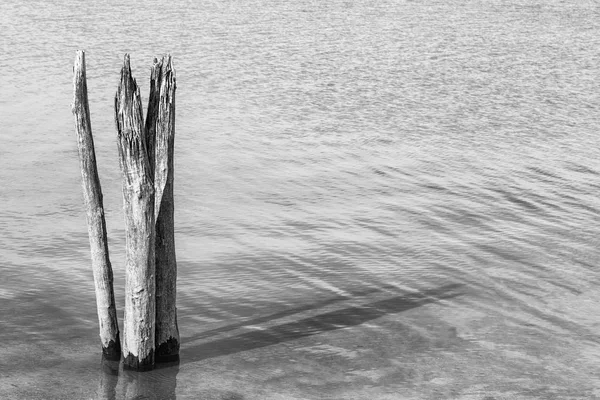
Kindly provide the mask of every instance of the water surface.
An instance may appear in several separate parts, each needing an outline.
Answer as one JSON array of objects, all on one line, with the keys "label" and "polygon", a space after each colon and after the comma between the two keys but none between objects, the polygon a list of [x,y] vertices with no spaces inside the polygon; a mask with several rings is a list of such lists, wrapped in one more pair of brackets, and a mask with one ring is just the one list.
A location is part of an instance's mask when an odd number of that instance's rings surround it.
[{"label": "water surface", "polygon": [[[335,399],[413,399],[599,398],[600,338],[598,248],[600,169],[599,111],[600,101],[600,4],[592,1],[313,1],[281,2],[265,0],[214,2],[172,1],[168,7],[157,1],[3,1],[0,7],[1,48],[0,145],[0,398],[80,398]],[[123,306],[124,228],[112,106],[124,52],[129,52],[145,100],[152,57],[168,52],[174,55],[177,72],[176,194],[176,233],[179,274],[178,306],[183,361],[142,376],[100,362],[92,278],[72,114],[72,66],[76,49],[85,49],[92,123],[103,190],[118,306]]]}]

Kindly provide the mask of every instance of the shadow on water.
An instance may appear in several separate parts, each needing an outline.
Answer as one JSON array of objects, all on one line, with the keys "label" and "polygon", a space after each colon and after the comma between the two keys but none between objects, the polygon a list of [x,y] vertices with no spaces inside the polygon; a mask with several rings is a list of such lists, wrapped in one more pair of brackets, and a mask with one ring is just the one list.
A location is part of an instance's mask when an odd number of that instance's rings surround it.
[{"label": "shadow on water", "polygon": [[343,301],[350,300],[359,297],[382,292],[387,291],[399,290],[396,286],[388,285],[384,285],[380,287],[357,291],[349,291],[347,295],[340,295],[321,301],[285,310],[279,312],[232,324],[222,327],[202,332],[182,339],[183,342],[190,342],[195,340],[208,338],[214,336],[247,326],[268,322],[289,316],[323,307]]},{"label": "shadow on water", "polygon": [[97,394],[97,400],[104,400],[126,399],[131,400],[176,400],[176,378],[179,371],[179,363],[157,363],[153,371],[145,372],[141,373],[128,370],[124,370],[122,364],[118,361],[109,361],[103,358],[101,364],[101,369]]},{"label": "shadow on water", "polygon": [[[186,348],[183,352],[182,363],[189,363],[264,347],[326,332],[359,325],[386,315],[405,311],[441,300],[453,298],[461,295],[462,284],[449,284],[437,288],[416,293],[402,295],[357,306],[350,307],[325,313],[265,329],[248,332],[231,337],[204,343]],[[237,328],[250,326],[285,316],[316,308],[320,305],[329,304],[332,300],[304,307],[301,307],[238,324],[232,325],[198,334],[196,338],[208,337]]]}]

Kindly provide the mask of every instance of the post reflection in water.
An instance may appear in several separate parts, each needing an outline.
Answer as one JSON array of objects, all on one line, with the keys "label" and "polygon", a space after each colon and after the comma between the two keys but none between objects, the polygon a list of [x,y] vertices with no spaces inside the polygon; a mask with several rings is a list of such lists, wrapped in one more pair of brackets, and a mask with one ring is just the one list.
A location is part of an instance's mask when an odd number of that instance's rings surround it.
[{"label": "post reflection in water", "polygon": [[101,363],[101,367],[99,375],[99,384],[97,396],[97,399],[102,400],[111,400],[116,399],[116,390],[118,382],[119,368],[120,361],[111,361],[102,356]]},{"label": "post reflection in water", "polygon": [[153,371],[145,372],[137,372],[124,369],[122,363],[115,361],[110,361],[102,357],[98,383],[97,400],[108,400],[123,399],[132,400],[137,399],[176,400],[176,395],[177,375],[179,371],[179,362],[167,363],[157,363]]}]

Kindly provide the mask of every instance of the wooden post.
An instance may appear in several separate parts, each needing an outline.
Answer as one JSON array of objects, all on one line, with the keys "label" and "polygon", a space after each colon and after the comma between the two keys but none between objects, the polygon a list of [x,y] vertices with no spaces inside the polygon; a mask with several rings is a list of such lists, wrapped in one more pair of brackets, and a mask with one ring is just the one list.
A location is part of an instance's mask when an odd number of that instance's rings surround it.
[{"label": "wooden post", "polygon": [[126,230],[126,263],[125,304],[123,345],[124,367],[138,371],[151,370],[154,365],[155,331],[155,265],[154,188],[152,162],[146,146],[147,136],[143,121],[142,105],[139,88],[131,75],[130,58],[126,53],[121,74],[121,80],[115,98],[115,117],[118,139],[119,160],[123,177],[123,194]]},{"label": "wooden post", "polygon": [[155,196],[156,243],[155,249],[156,271],[156,362],[171,362],[179,360],[180,339],[177,322],[176,299],[176,288],[177,270],[174,233],[174,199],[173,192],[174,170],[175,99],[176,82],[175,75],[170,54],[159,61],[155,59],[151,74],[151,83],[146,123],[149,135],[155,134],[154,168]]},{"label": "wooden post", "polygon": [[86,210],[88,230],[91,252],[92,264],[101,341],[103,355],[110,360],[119,360],[121,351],[119,332],[113,287],[113,274],[109,258],[102,192],[97,170],[94,145],[92,133],[88,100],[85,58],[85,53],[77,50],[74,66],[74,99],[72,109],[76,122],[75,126],[77,138],[84,199]]}]

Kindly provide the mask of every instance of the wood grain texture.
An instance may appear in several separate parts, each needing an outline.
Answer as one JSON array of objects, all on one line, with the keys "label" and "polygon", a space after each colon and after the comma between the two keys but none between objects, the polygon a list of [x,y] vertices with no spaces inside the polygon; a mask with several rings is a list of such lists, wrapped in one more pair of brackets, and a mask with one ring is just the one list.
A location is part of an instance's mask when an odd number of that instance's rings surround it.
[{"label": "wood grain texture", "polygon": [[74,65],[74,96],[72,111],[75,117],[75,128],[77,139],[84,200],[86,212],[96,298],[97,310],[103,355],[108,359],[112,360],[119,359],[121,353],[119,333],[113,286],[113,274],[109,256],[102,192],[97,170],[94,143],[92,133],[88,100],[85,58],[85,53],[81,50],[76,53]]},{"label": "wood grain texture", "polygon": [[138,371],[152,369],[154,365],[155,331],[155,262],[154,185],[150,156],[147,149],[147,132],[144,125],[140,92],[136,82],[131,76],[130,59],[126,53],[121,74],[121,79],[115,98],[115,116],[119,157],[123,180],[123,196],[126,232],[126,262],[125,307],[123,331],[123,345],[124,367]]},{"label": "wood grain texture", "polygon": [[177,265],[176,260],[174,228],[174,146],[175,124],[175,101],[176,79],[171,56],[169,55],[159,61],[155,59],[151,74],[150,92],[146,124],[148,131],[155,134],[154,163],[156,238],[155,254],[156,266],[156,362],[162,362],[178,361],[179,357],[180,339],[177,321],[176,296]]}]

